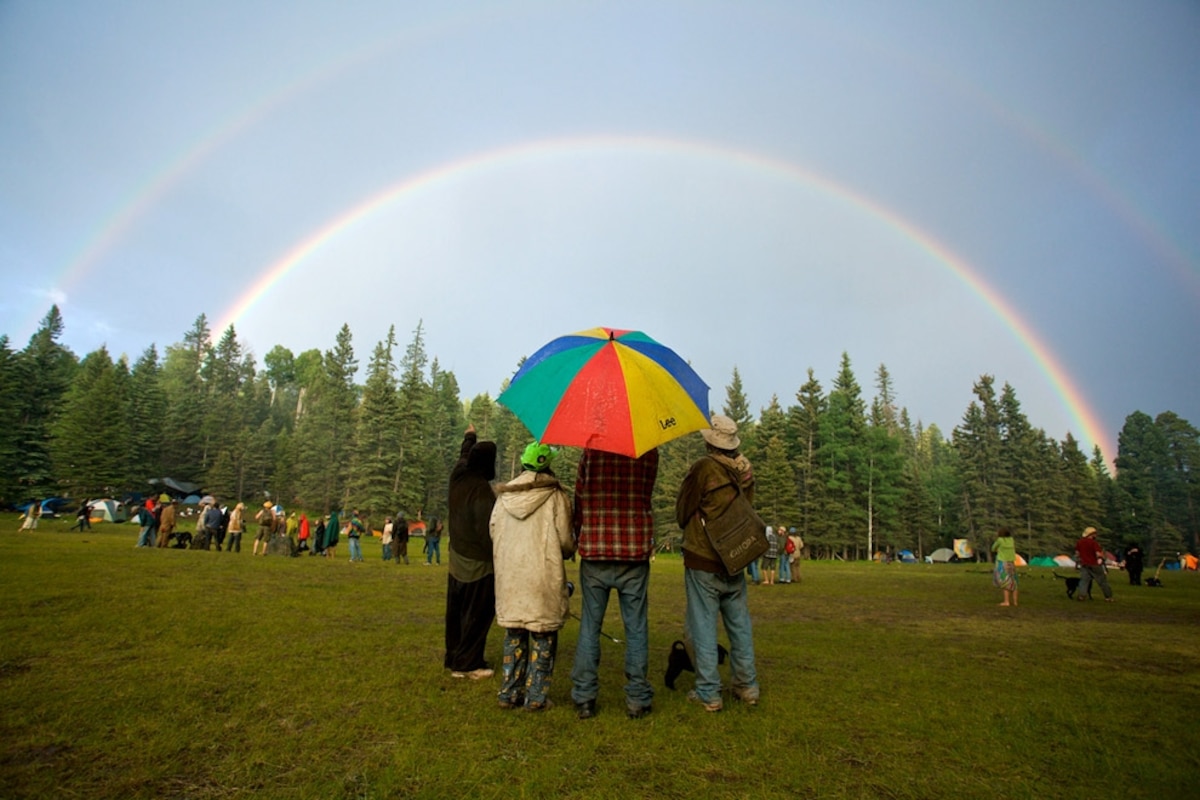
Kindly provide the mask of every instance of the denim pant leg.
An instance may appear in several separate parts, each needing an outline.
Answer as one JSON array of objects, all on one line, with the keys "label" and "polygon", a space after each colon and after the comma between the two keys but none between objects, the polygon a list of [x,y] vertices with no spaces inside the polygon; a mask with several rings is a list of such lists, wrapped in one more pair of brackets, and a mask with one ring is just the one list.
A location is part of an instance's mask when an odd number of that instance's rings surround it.
[{"label": "denim pant leg", "polygon": [[751,580],[756,584],[760,583],[761,579],[761,576],[759,568],[758,559],[753,559],[747,567]]},{"label": "denim pant leg", "polygon": [[600,630],[609,599],[609,587],[603,577],[603,568],[596,562],[581,560],[579,569],[581,604],[580,627],[572,673],[572,698],[575,704],[595,700],[598,694],[598,669],[600,661]]},{"label": "denim pant leg", "polygon": [[1076,599],[1084,599],[1088,597],[1090,590],[1090,586],[1092,578],[1091,568],[1087,566],[1082,566],[1080,572],[1080,581],[1076,593]]},{"label": "denim pant leg", "polygon": [[627,704],[634,707],[651,706],[654,692],[647,678],[648,668],[648,603],[647,594],[650,568],[648,561],[634,565],[620,565],[620,572],[614,576],[625,631],[625,676],[627,680],[625,687]]},{"label": "denim pant leg", "polygon": [[503,643],[502,680],[498,696],[500,701],[516,704],[524,703],[525,689],[529,659],[529,631],[521,628],[506,629]]},{"label": "denim pant leg", "polygon": [[726,588],[721,597],[720,608],[730,646],[731,685],[736,690],[749,690],[747,693],[757,697],[758,688],[751,619],[748,608],[746,587],[744,575],[740,574],[723,582]]},{"label": "denim pant leg", "polygon": [[791,582],[791,574],[790,557],[785,553],[780,555],[779,568],[779,576],[780,582]]},{"label": "denim pant leg", "polygon": [[695,674],[695,692],[703,702],[712,702],[721,700],[721,681],[718,667],[717,644],[717,617],[721,605],[719,579],[715,574],[685,567],[685,584],[686,602],[685,627],[693,645]]},{"label": "denim pant leg", "polygon": [[151,527],[145,527],[140,530],[137,547],[150,547],[150,535]]}]

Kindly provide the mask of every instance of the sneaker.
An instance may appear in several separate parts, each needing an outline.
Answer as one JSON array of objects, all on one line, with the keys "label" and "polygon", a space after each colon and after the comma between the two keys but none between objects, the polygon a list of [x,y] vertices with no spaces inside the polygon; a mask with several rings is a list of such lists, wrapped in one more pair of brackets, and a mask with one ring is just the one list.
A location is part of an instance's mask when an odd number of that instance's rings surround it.
[{"label": "sneaker", "polygon": [[575,705],[577,718],[581,720],[593,718],[596,714],[596,704],[595,700],[589,700],[581,703],[576,703]]},{"label": "sneaker", "polygon": [[723,705],[721,700],[705,701],[693,690],[688,691],[687,699],[702,705],[707,712],[718,712],[722,711]]},{"label": "sneaker", "polygon": [[479,680],[489,678],[494,675],[494,670],[490,668],[480,668],[470,671],[452,671],[451,674],[453,678],[469,678],[473,680]]},{"label": "sneaker", "polygon": [[759,694],[757,689],[741,688],[733,688],[733,696],[739,701],[748,706],[757,706],[759,702]]},{"label": "sneaker", "polygon": [[510,710],[522,707],[524,704],[524,698],[518,698],[514,700],[508,700],[501,698],[498,702],[499,708],[503,710]]},{"label": "sneaker", "polygon": [[526,703],[524,707],[527,712],[540,712],[548,710],[554,706],[553,702],[548,698],[540,703],[532,702],[534,703]]}]

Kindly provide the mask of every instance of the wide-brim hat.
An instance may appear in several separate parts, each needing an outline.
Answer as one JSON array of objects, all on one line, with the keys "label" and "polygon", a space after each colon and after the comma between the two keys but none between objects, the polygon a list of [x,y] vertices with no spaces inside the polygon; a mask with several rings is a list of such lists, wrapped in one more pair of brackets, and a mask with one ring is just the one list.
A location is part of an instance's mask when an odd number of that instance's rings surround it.
[{"label": "wide-brim hat", "polygon": [[721,415],[713,415],[711,419],[711,427],[700,432],[709,445],[722,450],[736,450],[740,445],[740,440],[737,434],[738,427],[736,422],[727,416]]},{"label": "wide-brim hat", "polygon": [[1098,531],[1093,527],[1088,527],[1082,532],[1084,537],[1094,536]]}]

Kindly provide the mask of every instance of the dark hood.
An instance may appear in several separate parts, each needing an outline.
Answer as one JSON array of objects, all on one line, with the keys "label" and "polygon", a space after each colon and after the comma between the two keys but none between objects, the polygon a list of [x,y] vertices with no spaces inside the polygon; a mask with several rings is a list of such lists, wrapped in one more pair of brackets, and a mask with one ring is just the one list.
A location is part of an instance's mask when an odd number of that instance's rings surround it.
[{"label": "dark hood", "polygon": [[495,443],[490,441],[484,441],[475,443],[469,453],[467,463],[467,472],[484,478],[489,481],[495,479],[495,466],[497,450]]}]

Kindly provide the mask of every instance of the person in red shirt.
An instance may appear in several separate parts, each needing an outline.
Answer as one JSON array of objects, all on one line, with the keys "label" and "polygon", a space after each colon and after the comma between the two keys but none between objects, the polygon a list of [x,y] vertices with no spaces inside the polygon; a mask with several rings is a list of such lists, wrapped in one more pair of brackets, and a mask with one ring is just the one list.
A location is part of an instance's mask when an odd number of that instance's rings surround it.
[{"label": "person in red shirt", "polygon": [[1103,550],[1095,538],[1097,532],[1094,527],[1088,527],[1084,531],[1075,548],[1081,572],[1081,581],[1076,596],[1079,601],[1090,599],[1090,584],[1094,580],[1099,584],[1107,602],[1113,602],[1112,591],[1108,583],[1104,563]]}]

